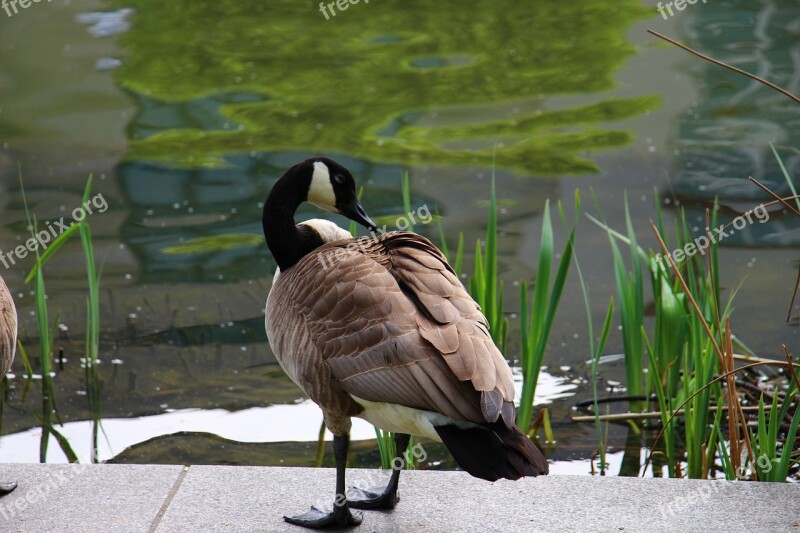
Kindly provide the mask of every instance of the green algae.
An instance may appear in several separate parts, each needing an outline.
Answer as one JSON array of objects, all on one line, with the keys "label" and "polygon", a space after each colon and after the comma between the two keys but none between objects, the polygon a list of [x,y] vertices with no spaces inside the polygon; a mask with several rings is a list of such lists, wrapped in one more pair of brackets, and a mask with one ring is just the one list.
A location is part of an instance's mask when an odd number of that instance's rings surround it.
[{"label": "green algae", "polygon": [[263,236],[259,234],[232,233],[211,236],[194,238],[180,244],[164,248],[163,252],[167,254],[184,254],[205,253],[242,247],[248,247],[263,246],[264,242]]},{"label": "green algae", "polygon": [[[123,67],[116,71],[117,81],[138,98],[152,99],[162,111],[169,106],[216,109],[229,129],[201,127],[196,120],[174,123],[132,138],[128,158],[158,161],[189,169],[217,163],[228,153],[299,151],[345,154],[378,163],[491,166],[494,143],[504,143],[503,158],[496,164],[524,175],[597,172],[599,168],[585,155],[590,151],[624,146],[631,142],[632,133],[608,128],[607,124],[642,114],[661,104],[655,95],[616,99],[600,94],[594,103],[553,109],[549,96],[603,93],[614,87],[613,75],[636,50],[623,36],[632,23],[651,14],[636,1],[597,1],[581,0],[530,5],[510,0],[463,3],[454,1],[357,4],[327,21],[314,5],[280,0],[267,4],[254,0],[173,0],[163,3],[126,0],[125,5],[139,8],[132,30],[122,38],[128,53]],[[518,102],[516,111],[484,120],[466,111],[467,123],[422,125],[408,119],[421,114],[469,106],[487,107]],[[227,97],[244,93],[248,98]]]}]

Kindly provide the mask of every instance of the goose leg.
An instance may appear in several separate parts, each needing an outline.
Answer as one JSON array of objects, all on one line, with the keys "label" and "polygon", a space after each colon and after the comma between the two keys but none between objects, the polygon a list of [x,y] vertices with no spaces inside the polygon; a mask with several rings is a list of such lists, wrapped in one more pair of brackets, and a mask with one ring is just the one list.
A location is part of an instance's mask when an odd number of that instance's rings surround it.
[{"label": "goose leg", "polygon": [[10,482],[0,482],[0,496],[2,496],[10,493],[17,488],[17,482],[12,481]]},{"label": "goose leg", "polygon": [[349,433],[342,436],[335,435],[333,444],[336,463],[336,495],[332,511],[328,513],[313,506],[310,510],[302,515],[291,517],[284,516],[285,521],[300,526],[316,529],[331,527],[336,528],[359,525],[362,520],[361,512],[351,513],[345,494],[345,472],[349,446]]},{"label": "goose leg", "polygon": [[350,495],[348,500],[350,507],[360,509],[393,509],[399,500],[398,491],[399,475],[405,464],[405,459],[404,455],[408,446],[410,439],[409,434],[396,433],[395,438],[396,452],[392,467],[393,469],[390,480],[386,487],[373,487],[369,489],[360,489],[356,487],[351,487],[349,491]]}]

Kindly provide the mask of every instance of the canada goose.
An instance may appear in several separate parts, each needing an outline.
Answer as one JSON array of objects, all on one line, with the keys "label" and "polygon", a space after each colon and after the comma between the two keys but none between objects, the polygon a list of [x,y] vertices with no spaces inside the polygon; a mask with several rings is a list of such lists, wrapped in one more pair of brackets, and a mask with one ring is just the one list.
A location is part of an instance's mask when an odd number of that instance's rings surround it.
[{"label": "canada goose", "polygon": [[265,318],[268,338],[276,357],[290,378],[322,409],[325,424],[333,434],[337,473],[335,506],[330,514],[313,507],[304,515],[284,518],[291,523],[314,528],[360,524],[362,517],[348,508],[393,508],[396,503],[400,469],[394,470],[387,487],[377,490],[350,489],[354,497],[345,498],[345,471],[352,415],[395,433],[397,459],[403,456],[411,434],[443,442],[464,470],[489,481],[548,473],[546,458],[515,425],[514,388],[511,370],[489,335],[488,325],[475,301],[470,297],[439,250],[425,238],[407,231],[354,239],[330,222],[316,221],[295,225],[293,215],[304,200],[331,212],[340,213],[373,230],[377,229],[357,200],[354,179],[347,169],[327,158],[313,158],[293,166],[277,181],[265,203],[262,222],[266,240],[279,267],[267,300]]},{"label": "canada goose", "polygon": [[[17,314],[13,299],[2,277],[0,277],[0,379],[11,367],[15,353],[17,334]],[[17,482],[0,482],[0,496],[7,494],[13,491],[17,486]]]}]

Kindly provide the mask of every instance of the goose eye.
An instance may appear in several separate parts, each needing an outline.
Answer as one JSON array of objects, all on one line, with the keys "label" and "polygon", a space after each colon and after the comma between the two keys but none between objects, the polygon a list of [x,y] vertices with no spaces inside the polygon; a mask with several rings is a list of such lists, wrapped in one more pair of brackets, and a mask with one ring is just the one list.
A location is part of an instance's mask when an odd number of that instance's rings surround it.
[{"label": "goose eye", "polygon": [[342,174],[337,174],[332,177],[336,185],[341,185],[345,183],[345,178]]}]

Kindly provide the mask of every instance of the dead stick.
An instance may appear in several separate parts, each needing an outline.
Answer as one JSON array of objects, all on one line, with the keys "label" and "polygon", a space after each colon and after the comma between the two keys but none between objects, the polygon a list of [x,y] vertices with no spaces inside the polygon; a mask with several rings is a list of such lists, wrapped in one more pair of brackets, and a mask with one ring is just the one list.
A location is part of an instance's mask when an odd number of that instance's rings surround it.
[{"label": "dead stick", "polygon": [[[596,418],[602,421],[614,422],[619,421],[657,419],[661,418],[662,412],[658,411],[650,411],[652,412],[634,413],[616,413],[596,416],[590,415],[580,415],[571,417],[572,422],[594,422]],[[742,408],[743,412],[751,413],[749,412],[758,413],[759,406],[746,406]],[[682,409],[673,413],[676,417],[683,414],[685,410]],[[716,406],[709,406],[710,412],[715,412],[720,408]],[[728,410],[728,406],[721,406],[723,412]]]},{"label": "dead stick", "polygon": [[721,66],[764,84],[788,97],[798,103],[800,103],[800,98],[780,87],[757,76],[700,53],[686,46],[651,29],[647,29],[648,32],[687,51],[716,65]]},{"label": "dead stick", "polygon": [[800,217],[800,212],[796,208],[792,206],[785,200],[754,178],[752,176],[748,176],[749,180],[755,184],[760,188],[772,196],[777,201],[784,205],[788,209],[793,212]]},{"label": "dead stick", "polygon": [[784,343],[782,346],[786,360],[789,365],[788,370],[790,373],[793,381],[795,385],[800,392],[800,380],[794,370],[793,366],[793,362],[790,354]]},{"label": "dead stick", "polygon": [[791,319],[791,315],[798,291],[798,288],[800,288],[800,263],[798,266],[798,271],[796,280],[792,296],[787,314],[786,322],[789,323]]}]

